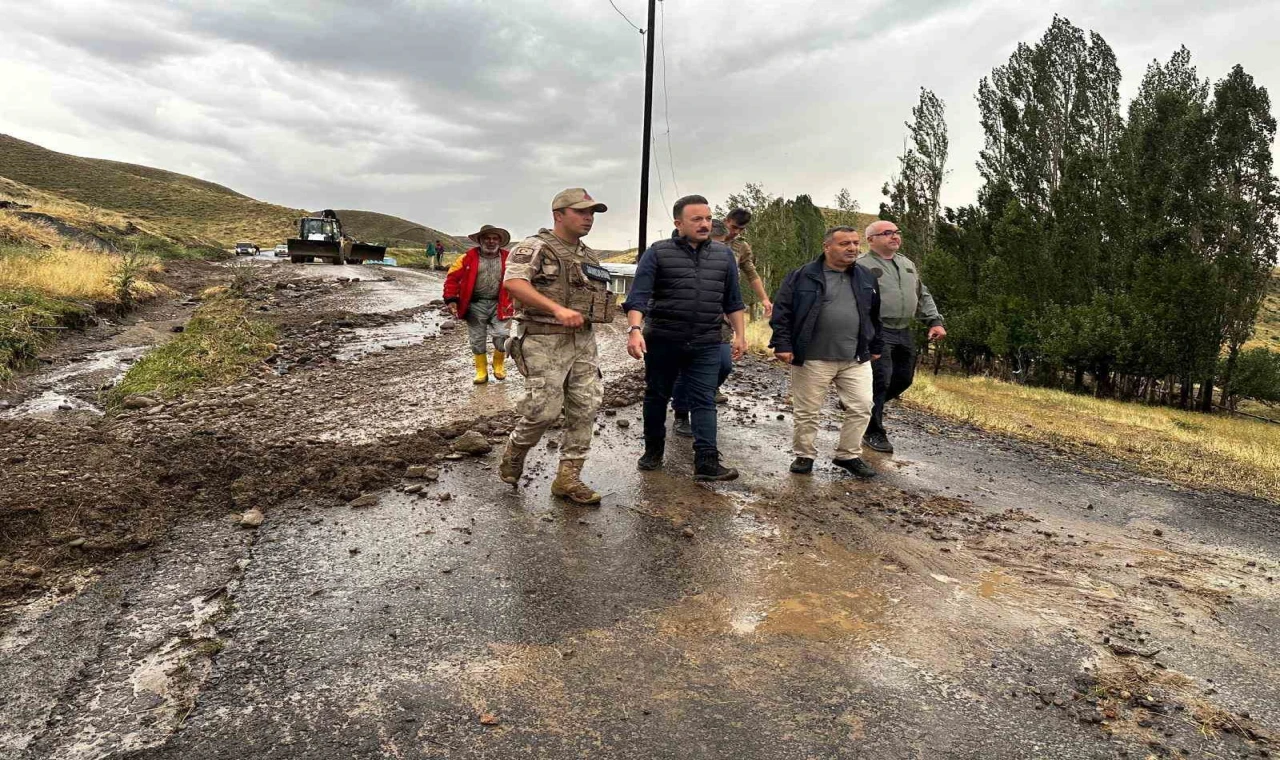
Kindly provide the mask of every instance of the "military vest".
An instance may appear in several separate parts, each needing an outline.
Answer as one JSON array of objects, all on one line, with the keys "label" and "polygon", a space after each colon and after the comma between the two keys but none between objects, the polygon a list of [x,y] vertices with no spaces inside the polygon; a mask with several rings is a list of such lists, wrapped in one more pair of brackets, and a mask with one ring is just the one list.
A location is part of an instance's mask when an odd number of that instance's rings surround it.
[{"label": "military vest", "polygon": [[[539,270],[531,276],[530,282],[539,293],[560,304],[583,314],[589,323],[607,323],[612,321],[617,312],[616,297],[609,289],[610,275],[599,263],[593,252],[585,246],[575,250],[567,245],[550,231],[545,229],[533,236],[543,243]],[[543,326],[558,325],[553,314],[525,304],[521,316],[522,320]],[[561,328],[566,332],[572,332],[571,328]]]}]

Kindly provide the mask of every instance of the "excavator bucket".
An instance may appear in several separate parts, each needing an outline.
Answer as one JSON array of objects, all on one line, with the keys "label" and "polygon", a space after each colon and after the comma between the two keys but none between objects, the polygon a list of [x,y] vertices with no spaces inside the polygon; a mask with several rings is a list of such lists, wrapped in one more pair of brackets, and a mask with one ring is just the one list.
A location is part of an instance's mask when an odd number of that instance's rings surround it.
[{"label": "excavator bucket", "polygon": [[353,242],[350,253],[347,255],[348,263],[362,263],[365,261],[380,261],[384,259],[386,250],[386,246],[377,245],[359,242]]},{"label": "excavator bucket", "polygon": [[345,263],[339,241],[329,240],[307,240],[296,238],[286,240],[290,262],[299,263],[311,261],[317,258],[332,260],[336,263]]}]

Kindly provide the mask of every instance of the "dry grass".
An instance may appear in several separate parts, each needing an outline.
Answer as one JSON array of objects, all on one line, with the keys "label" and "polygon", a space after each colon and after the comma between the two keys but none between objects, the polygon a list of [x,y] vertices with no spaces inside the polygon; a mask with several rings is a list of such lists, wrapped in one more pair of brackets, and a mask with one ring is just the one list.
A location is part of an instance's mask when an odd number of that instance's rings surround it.
[{"label": "dry grass", "polygon": [[1249,342],[1245,344],[1245,349],[1259,347],[1280,351],[1280,268],[1276,268],[1272,274],[1267,294],[1259,311],[1254,334]]},{"label": "dry grass", "polygon": [[50,225],[44,222],[25,219],[13,213],[6,211],[0,211],[0,246],[24,246],[28,245],[43,248],[53,248],[61,245],[63,241],[55,229]]},{"label": "dry grass", "polygon": [[[116,284],[116,276],[123,262],[122,257],[78,248],[57,248],[50,250],[22,250],[0,251],[0,290],[35,292],[48,297],[105,304],[118,304],[121,299]],[[159,294],[163,286],[140,278],[131,287],[135,300],[146,300]],[[150,262],[144,266],[144,271],[159,272],[159,262]]]},{"label": "dry grass", "polygon": [[1057,390],[1027,387],[974,377],[920,375],[904,399],[910,406],[1014,437],[1100,453],[1188,487],[1214,488],[1280,501],[1280,425],[1073,395]]},{"label": "dry grass", "polygon": [[[265,247],[282,242],[296,232],[297,219],[309,212],[255,200],[215,183],[151,167],[63,154],[0,134],[0,194],[33,206],[30,210],[81,223],[76,226],[97,222],[120,228],[126,220],[148,234],[180,241],[185,245],[206,245],[225,249],[240,240],[251,240]],[[416,223],[388,215],[359,211],[341,211],[348,234],[368,242],[391,236],[413,241],[424,240],[422,230],[412,230]],[[429,228],[427,234],[456,249],[466,241]],[[5,184],[27,188],[26,196],[43,195],[38,204],[29,197],[17,197]]]},{"label": "dry grass", "polygon": [[751,352],[764,356],[772,356],[773,352],[768,346],[772,333],[768,320],[762,317],[757,319],[748,319],[746,328],[748,347]]},{"label": "dry grass", "polygon": [[117,256],[77,247],[67,247],[52,227],[0,211],[0,384],[12,378],[15,370],[32,362],[43,348],[52,343],[60,330],[85,326],[94,311],[93,305],[107,305],[126,310],[139,301],[150,299],[164,292],[164,287],[147,279],[147,275],[159,269],[158,262],[144,255]]}]

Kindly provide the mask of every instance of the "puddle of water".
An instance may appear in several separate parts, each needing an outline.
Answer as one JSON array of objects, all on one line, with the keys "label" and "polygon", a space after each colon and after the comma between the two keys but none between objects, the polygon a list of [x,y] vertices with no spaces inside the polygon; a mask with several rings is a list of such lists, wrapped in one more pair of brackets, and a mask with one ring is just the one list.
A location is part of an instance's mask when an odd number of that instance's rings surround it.
[{"label": "puddle of water", "polygon": [[149,347],[141,346],[106,350],[91,354],[84,361],[74,362],[36,377],[33,381],[36,385],[56,388],[66,385],[68,381],[92,374],[105,372],[114,378],[123,374],[129,365],[147,351]]},{"label": "puddle of water", "polygon": [[438,337],[441,333],[440,326],[446,317],[434,312],[423,312],[409,321],[376,327],[356,328],[342,331],[347,340],[335,356],[340,360],[351,360],[363,356],[382,352],[389,347],[397,348],[420,344],[428,338]]},{"label": "puddle of water", "polygon": [[13,418],[50,415],[58,412],[85,411],[97,414],[102,414],[102,410],[89,402],[51,390],[47,390],[36,396],[28,399],[21,404],[0,414],[4,418]]},{"label": "puddle of water", "polygon": [[985,572],[980,576],[978,591],[979,595],[986,599],[991,599],[998,595],[1006,593],[1013,579],[1000,570],[996,569]]},{"label": "puddle of water", "polygon": [[97,389],[120,378],[134,361],[149,349],[144,346],[104,350],[88,355],[83,361],[73,362],[31,377],[30,384],[41,391],[17,406],[0,414],[4,418],[14,418],[51,415],[60,412],[75,411],[102,414],[102,409],[80,396],[95,393]]},{"label": "puddle of water", "polygon": [[761,633],[819,640],[843,637],[869,631],[877,627],[887,605],[887,599],[881,594],[866,587],[818,592],[810,591],[779,600],[756,629]]}]

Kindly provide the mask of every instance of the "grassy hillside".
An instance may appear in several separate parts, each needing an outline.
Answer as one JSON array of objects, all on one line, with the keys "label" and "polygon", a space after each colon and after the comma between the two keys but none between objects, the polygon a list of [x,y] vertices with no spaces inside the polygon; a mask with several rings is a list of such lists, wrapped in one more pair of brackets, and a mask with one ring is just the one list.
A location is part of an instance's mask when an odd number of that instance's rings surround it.
[{"label": "grassy hillside", "polygon": [[633,248],[622,251],[599,251],[602,261],[607,263],[634,264],[638,256],[638,250]]},{"label": "grassy hillside", "polygon": [[[296,231],[296,220],[308,212],[255,200],[215,183],[160,169],[107,160],[78,157],[53,151],[0,133],[0,178],[75,204],[104,210],[151,232],[191,244],[206,244],[226,249],[239,240],[250,240],[265,246],[281,242]],[[365,240],[388,236],[417,225],[411,221],[373,212],[341,211],[340,215],[354,237]],[[455,239],[434,229],[431,233],[448,242]],[[423,233],[407,233],[407,240],[417,242]]]},{"label": "grassy hillside", "polygon": [[1272,274],[1267,295],[1260,310],[1253,338],[1246,344],[1246,348],[1264,347],[1276,351],[1280,351],[1280,268],[1276,268]]},{"label": "grassy hillside", "polygon": [[396,247],[425,246],[428,241],[442,240],[447,250],[465,250],[474,244],[466,237],[456,236],[394,216],[376,212],[353,210],[335,210],[349,235],[363,241],[390,245]]},{"label": "grassy hillside", "polygon": [[147,223],[173,237],[200,243],[227,245],[238,239],[284,239],[300,211],[253,200],[221,186],[170,172],[111,161],[76,157],[59,153],[7,136],[0,135],[0,176],[81,203],[119,213]]}]

